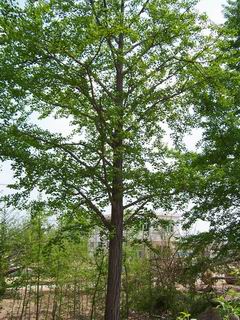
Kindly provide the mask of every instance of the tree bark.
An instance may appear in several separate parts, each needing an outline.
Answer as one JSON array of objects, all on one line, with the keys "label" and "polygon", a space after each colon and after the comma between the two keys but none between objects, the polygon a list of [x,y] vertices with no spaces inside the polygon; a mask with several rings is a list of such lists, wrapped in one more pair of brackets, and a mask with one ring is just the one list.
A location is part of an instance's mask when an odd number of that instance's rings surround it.
[{"label": "tree bark", "polygon": [[108,273],[107,292],[106,301],[105,316],[105,320],[120,320],[120,301],[121,283],[122,261],[122,251],[123,229],[123,212],[121,203],[117,203],[119,204],[114,205],[112,209],[112,221],[115,227],[114,228],[113,235],[110,236],[109,245],[109,252]]},{"label": "tree bark", "polygon": [[113,200],[112,204],[111,221],[111,226],[112,228],[110,232],[109,247],[108,273],[107,290],[106,302],[105,311],[105,320],[120,320],[120,302],[121,284],[122,262],[122,253],[123,231],[123,177],[122,142],[122,138],[116,140],[113,164],[114,164],[114,171],[112,187],[113,187],[112,196]]},{"label": "tree bark", "polygon": [[[113,148],[113,169],[112,188],[111,225],[112,229],[110,233],[109,246],[108,275],[107,288],[105,311],[105,320],[120,320],[120,304],[121,284],[122,262],[123,225],[123,152],[123,117],[124,113],[123,106],[123,54],[124,36],[122,32],[118,39],[118,49],[116,63],[116,109],[117,119],[115,129],[112,136],[113,142],[112,144]],[[121,0],[121,4],[120,8],[123,20],[124,10],[124,0]]]}]

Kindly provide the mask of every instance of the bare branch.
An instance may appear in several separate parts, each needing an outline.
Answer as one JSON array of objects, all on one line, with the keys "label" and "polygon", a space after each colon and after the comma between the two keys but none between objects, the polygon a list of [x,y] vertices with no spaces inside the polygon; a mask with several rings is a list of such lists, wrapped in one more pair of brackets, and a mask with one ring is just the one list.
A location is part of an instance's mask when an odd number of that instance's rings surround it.
[{"label": "bare branch", "polygon": [[93,77],[96,82],[104,91],[113,101],[115,99],[111,92],[108,89],[105,85],[97,76],[91,69],[90,71],[90,64],[88,63],[85,64],[83,63],[73,55],[70,52],[66,52],[65,50],[65,52],[67,55],[69,57],[78,64],[85,69],[86,72]]},{"label": "bare branch", "polygon": [[148,196],[145,196],[138,199],[124,206],[123,209],[125,210],[139,203],[140,202],[144,201],[145,200],[149,200],[150,198],[149,194]]},{"label": "bare branch", "polygon": [[106,187],[107,185],[107,190],[109,198],[112,204],[112,188],[110,186],[108,182],[109,180],[108,181],[107,168],[107,164],[105,154],[105,149],[104,140],[102,140],[101,143],[101,152],[100,156],[102,160],[103,173],[105,182]]},{"label": "bare branch", "polygon": [[[144,12],[146,8],[148,3],[149,3],[150,0],[146,0],[139,12],[138,12],[136,16],[134,16],[134,19],[136,19],[136,17],[138,17]],[[134,21],[134,20],[132,20],[129,25],[129,29],[130,28]]]},{"label": "bare branch", "polygon": [[103,214],[98,208],[86,194],[81,190],[75,186],[67,182],[65,182],[65,185],[69,186],[71,188],[75,189],[79,195],[83,198],[87,206],[96,213],[96,214],[100,219],[104,226],[109,230],[111,229],[111,225],[110,223]]},{"label": "bare branch", "polygon": [[88,61],[90,62],[87,62],[87,67],[89,67],[94,61],[98,56],[101,50],[102,45],[103,41],[103,39],[101,39],[97,50],[96,51],[95,55]]},{"label": "bare branch", "polygon": [[97,207],[88,197],[87,195],[86,195],[80,190],[76,188],[78,192],[82,197],[84,200],[85,198],[86,203],[90,209],[92,209],[97,215],[100,219],[104,226],[109,230],[111,229],[111,225],[108,220],[107,220],[103,214]]},{"label": "bare branch", "polygon": [[143,209],[146,204],[147,204],[149,200],[148,200],[144,202],[132,213],[134,214],[130,215],[130,217],[124,222],[124,226],[128,225],[131,221],[132,222],[135,217],[139,212],[139,211]]},{"label": "bare branch", "polygon": [[[111,39],[108,37],[106,37],[106,40],[110,50],[114,64],[114,65],[116,69],[117,63],[114,50],[115,50],[113,45],[112,44]],[[101,26],[102,25],[100,20],[99,17],[98,17],[95,9],[94,0],[90,0],[91,5],[93,14],[95,17],[97,25]],[[107,6],[105,0],[104,3],[104,8],[106,9]]]},{"label": "bare branch", "polygon": [[[95,121],[95,117],[88,114],[84,112],[79,111],[79,109],[77,110],[78,114],[89,119],[93,121]],[[50,104],[53,106],[60,107],[62,108],[69,109],[70,109],[70,106],[65,104],[57,103],[59,102],[55,102]]]}]

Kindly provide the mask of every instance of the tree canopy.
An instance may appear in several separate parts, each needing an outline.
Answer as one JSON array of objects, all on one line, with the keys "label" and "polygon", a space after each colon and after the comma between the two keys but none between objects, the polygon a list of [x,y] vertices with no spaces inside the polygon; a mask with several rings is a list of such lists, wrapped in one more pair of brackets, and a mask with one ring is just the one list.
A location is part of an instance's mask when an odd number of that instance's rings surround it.
[{"label": "tree canopy", "polygon": [[[124,153],[124,193],[126,202],[129,206],[132,198],[142,198],[140,205],[148,198],[158,206],[168,202],[169,193],[166,189],[169,167],[166,162],[167,147],[161,142],[164,134],[163,124],[167,124],[178,135],[184,131],[191,120],[191,95],[194,87],[199,86],[204,80],[199,66],[208,53],[211,44],[209,39],[201,34],[202,26],[207,24],[191,9],[197,1],[162,1],[159,5],[153,1],[145,4],[140,1],[132,1],[127,3],[124,14],[120,12],[117,1],[105,6],[101,1],[94,3],[54,1],[28,2],[23,10],[7,1],[1,1],[1,63],[4,67],[1,74],[1,102],[2,106],[1,153],[3,159],[15,159],[14,168],[20,187],[28,191],[37,185],[42,190],[53,197],[55,203],[59,200],[62,205],[76,202],[98,213],[93,199],[97,199],[100,210],[111,202],[111,189],[110,182],[113,175],[112,158],[118,120],[121,116],[123,125],[120,133],[125,143],[120,148]],[[43,130],[29,121],[31,114],[44,118],[50,115],[68,118],[71,123],[71,135],[54,134],[49,130]],[[123,91],[120,96],[117,89],[116,78],[120,71],[124,74]],[[124,35],[124,48],[119,48],[119,35]]]}]

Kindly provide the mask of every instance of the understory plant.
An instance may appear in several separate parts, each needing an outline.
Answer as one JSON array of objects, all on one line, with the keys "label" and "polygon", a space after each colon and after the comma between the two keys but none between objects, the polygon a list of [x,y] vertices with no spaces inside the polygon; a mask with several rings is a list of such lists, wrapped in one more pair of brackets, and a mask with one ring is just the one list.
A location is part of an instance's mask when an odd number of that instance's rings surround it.
[{"label": "understory plant", "polygon": [[176,320],[196,320],[191,318],[191,314],[187,312],[180,312],[180,313]]},{"label": "understory plant", "polygon": [[236,319],[238,318],[233,318],[233,316],[238,317],[240,316],[240,294],[236,293],[237,292],[230,291],[231,300],[226,300],[226,298],[224,297],[219,297],[217,300],[219,304],[218,309],[221,315],[223,320],[227,320]]}]

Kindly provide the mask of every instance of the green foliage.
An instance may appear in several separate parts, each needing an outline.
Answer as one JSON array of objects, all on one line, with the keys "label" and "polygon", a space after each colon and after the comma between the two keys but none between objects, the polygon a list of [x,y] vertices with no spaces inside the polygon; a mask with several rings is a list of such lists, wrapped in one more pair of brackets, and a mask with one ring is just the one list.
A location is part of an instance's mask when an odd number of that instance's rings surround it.
[{"label": "green foliage", "polygon": [[2,218],[2,212],[0,212],[1,216],[0,214],[1,221],[0,219],[0,300],[3,294],[4,294],[6,285],[5,282],[5,278],[4,274],[6,270],[6,221],[3,220],[5,220],[3,216]]},{"label": "green foliage", "polygon": [[237,301],[228,301],[223,297],[221,297],[216,300],[218,301],[219,305],[218,310],[219,308],[223,320],[227,320],[231,319],[231,316],[240,316],[240,307],[239,296]]},{"label": "green foliage", "polygon": [[6,281],[7,273],[14,255],[17,254],[13,249],[15,244],[15,238],[17,233],[17,229],[15,224],[11,217],[11,213],[9,213],[5,206],[4,206],[0,208],[0,299],[1,299],[5,292],[7,287]]},{"label": "green foliage", "polygon": [[190,320],[190,316],[192,315],[187,312],[180,312],[180,315],[175,319],[178,320]]},{"label": "green foliage", "polygon": [[182,312],[182,310],[189,310],[189,315],[195,318],[201,313],[207,309],[211,304],[209,297],[205,295],[197,294],[198,293],[193,294],[188,292],[184,293],[175,289],[171,288],[162,289],[161,287],[152,287],[150,290],[147,286],[140,292],[135,292],[133,296],[135,303],[133,306],[133,309],[138,311],[155,315],[164,315],[170,319],[175,319],[178,314]]},{"label": "green foliage", "polygon": [[[152,315],[164,315],[168,319],[175,319],[178,314],[183,310],[188,310],[194,318],[197,316],[211,305],[212,294],[200,294],[195,291],[191,291],[191,285],[199,275],[200,271],[190,279],[189,270],[190,262],[179,256],[177,248],[164,246],[159,248],[155,248],[145,244],[147,242],[139,243],[131,243],[130,240],[124,249],[125,253],[123,279],[123,288],[124,294],[127,289],[127,302],[123,298],[123,308],[125,307],[124,303],[126,302],[129,309],[140,313],[144,313]],[[176,289],[178,284],[190,289],[186,291]]]},{"label": "green foliage", "polygon": [[239,39],[239,1],[229,1],[229,5],[226,8],[226,22],[221,28],[221,35],[216,43],[217,51],[217,61],[210,67],[209,72],[217,74],[217,78],[214,78],[209,87],[204,90],[201,88],[196,94],[197,99],[201,101],[201,108],[199,109],[200,123],[202,130],[202,140],[198,145],[202,147],[198,154],[190,154],[186,156],[185,163],[188,168],[187,173],[191,180],[188,186],[190,196],[193,204],[192,208],[186,215],[188,222],[188,226],[198,219],[206,220],[210,222],[210,232],[203,235],[198,235],[195,239],[195,244],[211,248],[214,253],[212,257],[218,261],[224,260],[229,261],[238,260],[240,251],[239,242],[240,237],[239,230],[239,180],[240,176],[239,165],[239,141],[240,137],[239,116],[240,98],[238,89],[240,84],[239,61],[239,51],[238,47]]},{"label": "green foliage", "polygon": [[[60,305],[67,288],[67,292],[70,292],[70,304],[78,298],[78,287],[83,295],[88,298],[93,309],[93,315],[97,317],[102,318],[105,295],[107,268],[106,249],[106,243],[102,243],[96,251],[89,251],[89,235],[79,232],[78,236],[70,237],[68,233],[64,233],[59,242],[59,234],[64,226],[62,219],[60,225],[50,226],[41,207],[41,210],[31,209],[31,217],[22,225],[16,226],[14,236],[9,247],[9,254],[16,254],[12,263],[20,268],[18,272],[7,278],[8,288],[18,292],[18,288],[24,288],[29,285],[41,287],[43,285],[49,288],[56,288],[52,292],[58,305]],[[175,289],[176,283],[185,284],[182,277],[182,270],[187,278],[188,276],[184,269],[178,270],[182,263],[173,263],[176,248],[171,250],[167,247],[163,248],[151,248],[144,243],[136,242],[127,237],[124,248],[121,312],[124,318],[132,312],[156,315],[165,315],[170,319],[175,319],[181,310],[188,310],[195,317],[209,306],[209,296],[188,292],[184,293]]]},{"label": "green foliage", "polygon": [[179,296],[176,291],[172,292],[170,291],[172,290],[164,290],[159,287],[151,288],[150,289],[146,287],[142,292],[141,297],[139,293],[138,294],[136,301],[137,302],[135,306],[136,310],[138,310],[144,312],[148,312],[154,314],[165,314],[173,312],[175,312],[176,302],[175,298],[179,298]]},{"label": "green foliage", "polygon": [[240,16],[240,4],[239,0],[228,0],[228,3],[226,7],[225,5],[225,11],[226,25],[227,25],[229,29],[234,30],[238,32],[237,36],[239,36],[239,32],[240,30],[239,26]]},{"label": "green foliage", "polygon": [[[114,167],[114,154],[118,153],[124,160],[122,175],[124,195],[127,202],[126,207],[138,210],[138,216],[144,215],[143,209],[147,202],[156,208],[172,209],[174,202],[185,203],[184,195],[178,196],[176,190],[183,191],[175,174],[174,154],[163,142],[166,126],[172,131],[175,142],[179,145],[182,136],[193,124],[195,117],[192,112],[192,100],[195,89],[201,87],[205,81],[202,62],[212,56],[212,40],[210,35],[204,36],[204,30],[210,28],[205,16],[198,15],[194,8],[196,1],[191,0],[165,1],[127,1],[123,16],[116,1],[105,7],[103,1],[95,1],[92,7],[89,2],[69,1],[55,1],[28,2],[24,8],[20,8],[11,1],[1,1],[0,21],[1,39],[0,63],[5,66],[0,78],[2,107],[0,139],[2,160],[11,159],[17,181],[14,188],[18,190],[11,199],[15,205],[24,197],[21,207],[26,204],[26,200],[32,189],[36,186],[48,195],[48,206],[70,215],[79,207],[84,221],[90,218],[92,224],[107,224],[102,214],[106,206],[112,203],[112,181],[114,175],[120,171]],[[70,123],[69,134],[54,134],[50,129],[45,130],[31,120],[49,118],[68,119]],[[123,85],[120,94],[116,88],[116,79],[122,69]],[[123,47],[119,49],[119,36],[123,37]],[[120,146],[116,147],[116,140],[122,141]]]}]

